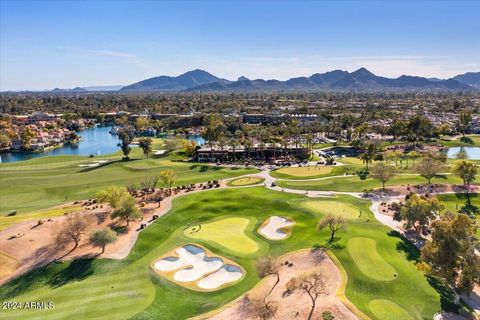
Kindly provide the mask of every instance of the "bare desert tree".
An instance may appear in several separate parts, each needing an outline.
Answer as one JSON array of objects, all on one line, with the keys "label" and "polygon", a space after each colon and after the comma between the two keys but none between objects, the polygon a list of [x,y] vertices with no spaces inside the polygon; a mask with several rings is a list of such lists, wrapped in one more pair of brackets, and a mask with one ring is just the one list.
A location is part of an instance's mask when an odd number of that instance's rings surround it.
[{"label": "bare desert tree", "polygon": [[326,216],[321,219],[319,223],[318,228],[320,230],[324,229],[326,226],[330,231],[330,236],[329,243],[330,245],[333,241],[335,233],[341,230],[346,230],[347,228],[347,223],[343,217],[334,215],[332,214],[327,214]]},{"label": "bare desert tree", "polygon": [[371,172],[370,174],[372,178],[379,180],[382,184],[382,189],[385,190],[385,183],[387,182],[396,175],[396,168],[383,162],[379,162],[374,164],[371,168]]},{"label": "bare desert tree", "polygon": [[326,285],[326,279],[323,273],[319,272],[312,272],[310,273],[305,273],[299,276],[292,278],[287,282],[286,287],[290,292],[300,291],[306,293],[310,297],[312,304],[307,320],[311,320],[316,306],[316,302],[319,297],[323,295],[327,294]]},{"label": "bare desert tree", "polygon": [[416,164],[415,168],[416,172],[426,179],[427,180],[429,185],[431,184],[431,180],[441,171],[443,167],[442,163],[438,160],[431,157],[422,158],[420,162]]},{"label": "bare desert tree", "polygon": [[270,256],[264,256],[266,257],[262,257],[256,261],[256,269],[257,273],[260,278],[264,278],[271,275],[276,275],[277,279],[275,283],[268,293],[266,294],[268,295],[270,294],[279,282],[280,280],[279,268],[279,264],[276,259]]},{"label": "bare desert tree", "polygon": [[250,298],[248,294],[242,299],[241,304],[239,308],[239,312],[243,315],[243,318],[248,319],[253,319],[268,320],[274,318],[276,314],[278,309],[278,305],[274,302],[267,299],[269,293],[264,293],[261,297],[255,298]]},{"label": "bare desert tree", "polygon": [[74,251],[78,246],[81,239],[81,236],[86,227],[86,221],[83,215],[77,214],[73,215],[69,215],[64,224],[58,234],[56,240],[56,244],[65,246],[72,241],[76,244],[75,245],[70,252]]}]

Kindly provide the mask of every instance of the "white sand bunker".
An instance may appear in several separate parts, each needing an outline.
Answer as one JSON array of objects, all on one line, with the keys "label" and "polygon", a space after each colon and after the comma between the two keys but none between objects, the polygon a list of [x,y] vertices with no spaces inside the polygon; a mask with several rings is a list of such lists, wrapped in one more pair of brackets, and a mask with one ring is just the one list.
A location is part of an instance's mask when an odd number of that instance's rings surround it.
[{"label": "white sand bunker", "polygon": [[[179,257],[168,256],[157,261],[153,264],[153,267],[164,274],[168,279],[169,277],[178,282],[187,284],[186,286],[195,289],[195,287],[206,290],[215,290],[227,284],[239,280],[243,275],[242,268],[229,264],[225,264],[222,258],[215,256],[207,256],[206,250],[198,246],[192,245],[186,245],[176,249],[175,254]],[[198,283],[190,284],[198,280]],[[173,271],[173,278],[171,274]]]},{"label": "white sand bunker", "polygon": [[259,230],[259,233],[269,240],[282,240],[287,237],[289,233],[285,232],[284,229],[289,229],[293,227],[295,223],[287,218],[277,216],[273,216],[266,220]]},{"label": "white sand bunker", "polygon": [[242,276],[241,269],[232,265],[225,265],[219,270],[207,276],[198,282],[197,285],[201,288],[210,290],[215,289],[221,286],[221,285],[239,280]]},{"label": "white sand bunker", "polygon": [[165,154],[167,150],[153,150],[154,155],[161,155]]},{"label": "white sand bunker", "polygon": [[88,164],[83,164],[77,166],[81,167],[95,167],[100,165],[101,164],[106,163],[110,160],[100,160],[96,161],[92,162],[94,163]]}]

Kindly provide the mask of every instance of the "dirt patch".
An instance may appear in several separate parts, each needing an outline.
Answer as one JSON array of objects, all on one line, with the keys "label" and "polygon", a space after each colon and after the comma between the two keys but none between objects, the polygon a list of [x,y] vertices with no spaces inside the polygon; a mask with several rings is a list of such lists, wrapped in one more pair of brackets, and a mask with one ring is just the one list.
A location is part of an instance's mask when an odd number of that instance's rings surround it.
[{"label": "dirt patch", "polygon": [[[65,247],[59,247],[55,242],[56,237],[64,225],[68,216],[43,219],[41,225],[36,221],[30,221],[17,224],[8,228],[0,233],[0,252],[14,258],[18,263],[17,269],[7,273],[3,273],[0,279],[0,283],[4,283],[8,280],[35,268],[45,265],[57,259],[70,259],[78,257],[96,256],[100,253],[100,249],[92,246],[89,242],[89,235],[93,232],[99,229],[108,227],[117,231],[117,238],[116,242],[106,247],[104,256],[117,252],[127,245],[130,241],[132,234],[136,233],[141,221],[134,221],[126,228],[124,221],[112,220],[110,217],[111,208],[105,205],[101,208],[83,207],[83,209],[71,214],[79,214],[84,216],[87,225],[78,247],[73,252],[69,253],[74,246],[73,242]],[[143,220],[151,219],[154,211],[151,207],[146,206],[141,210],[144,212]]]},{"label": "dirt patch", "polygon": [[[327,254],[318,251],[314,253],[310,251],[300,251],[282,256],[280,260],[283,264],[280,269],[280,281],[269,296],[269,299],[278,305],[278,310],[275,316],[276,319],[306,319],[311,307],[310,300],[306,294],[300,293],[287,294],[285,284],[293,277],[308,272],[319,271],[323,272],[327,277],[327,288],[328,294],[319,298],[312,319],[321,319],[322,312],[329,311],[334,315],[336,319],[358,319],[335,295],[341,283],[341,276],[339,271]],[[249,319],[241,312],[244,295],[214,314],[196,317],[196,319],[222,320],[226,319],[233,320],[240,320]],[[259,297],[270,290],[276,281],[276,276],[269,276],[258,285],[247,293],[250,298]],[[288,260],[289,265],[284,264]]]},{"label": "dirt patch", "polygon": [[[374,193],[381,193],[385,195],[392,196],[399,196],[406,195],[412,192],[419,194],[424,194],[428,193],[432,194],[439,193],[463,193],[467,190],[461,185],[455,185],[447,184],[443,185],[437,184],[430,185],[404,185],[387,187],[385,190],[378,189],[374,190]],[[480,185],[470,185],[470,192],[480,192]]]}]

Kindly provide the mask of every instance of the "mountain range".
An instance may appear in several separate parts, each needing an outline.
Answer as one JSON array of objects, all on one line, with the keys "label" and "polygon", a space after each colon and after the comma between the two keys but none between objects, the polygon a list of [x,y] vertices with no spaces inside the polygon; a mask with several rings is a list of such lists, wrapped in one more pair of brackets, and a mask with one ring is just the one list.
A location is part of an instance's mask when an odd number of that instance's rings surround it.
[{"label": "mountain range", "polygon": [[338,70],[322,73],[316,73],[308,77],[296,77],[285,81],[257,79],[251,80],[243,76],[235,81],[231,81],[217,77],[203,70],[198,69],[190,71],[176,77],[162,76],[151,78],[123,87],[119,91],[126,92],[142,92],[147,91],[170,92],[244,92],[267,91],[306,91],[329,90],[345,91],[349,90],[358,91],[443,91],[475,90],[480,88],[480,72],[472,72],[456,76],[446,80],[434,78],[429,79],[422,77],[403,75],[397,78],[389,78],[378,76],[363,67],[353,72]]}]

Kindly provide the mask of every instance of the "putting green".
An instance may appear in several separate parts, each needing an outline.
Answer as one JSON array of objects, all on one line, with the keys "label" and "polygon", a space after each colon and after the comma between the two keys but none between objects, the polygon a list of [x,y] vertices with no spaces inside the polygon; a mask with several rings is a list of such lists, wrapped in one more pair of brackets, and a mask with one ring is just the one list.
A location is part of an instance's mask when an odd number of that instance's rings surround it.
[{"label": "putting green", "polygon": [[332,171],[332,167],[314,166],[308,166],[304,167],[292,167],[282,168],[276,171],[279,173],[288,175],[292,176],[303,177],[313,176],[330,173]]},{"label": "putting green", "polygon": [[396,320],[400,319],[405,320],[415,320],[407,311],[397,304],[389,300],[385,299],[376,299],[369,302],[368,306],[370,310],[378,320]]},{"label": "putting green", "polygon": [[314,200],[309,200],[302,202],[302,206],[309,210],[311,210],[318,213],[325,214],[331,213],[335,215],[339,215],[347,219],[355,219],[359,218],[360,214],[360,209],[355,206],[351,204],[335,200],[318,200],[312,199]]},{"label": "putting green", "polygon": [[201,224],[201,229],[198,224],[184,230],[184,235],[190,238],[215,242],[215,243],[236,253],[250,254],[254,253],[259,249],[259,245],[244,233],[250,222],[250,220],[246,218],[232,217],[234,218],[227,218]]},{"label": "putting green", "polygon": [[373,279],[381,281],[395,280],[396,270],[379,255],[376,248],[376,241],[370,238],[360,237],[353,237],[348,242],[348,251],[357,266],[363,274]]},{"label": "putting green", "polygon": [[240,178],[233,180],[228,183],[231,186],[242,186],[253,185],[258,184],[264,181],[264,179],[259,177],[243,177],[245,178]]}]

